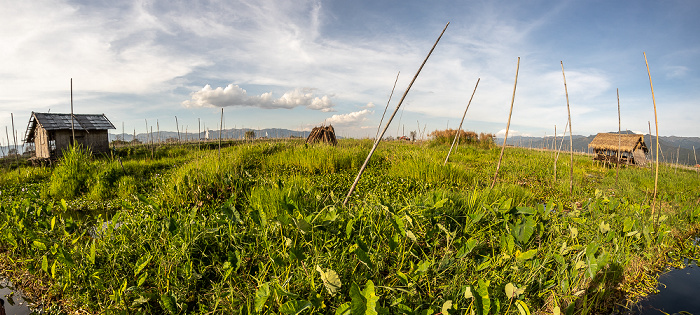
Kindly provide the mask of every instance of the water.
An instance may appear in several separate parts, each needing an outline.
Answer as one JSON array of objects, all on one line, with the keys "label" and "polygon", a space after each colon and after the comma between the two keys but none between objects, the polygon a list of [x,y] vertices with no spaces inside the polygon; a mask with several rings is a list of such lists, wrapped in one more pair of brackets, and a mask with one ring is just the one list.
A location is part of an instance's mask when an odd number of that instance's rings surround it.
[{"label": "water", "polygon": [[5,313],[9,315],[13,314],[22,315],[31,314],[35,314],[29,307],[27,300],[22,295],[21,291],[14,288],[12,283],[4,279],[0,278],[0,299],[4,300],[4,305]]},{"label": "water", "polygon": [[674,269],[660,276],[658,288],[660,292],[657,294],[651,295],[635,305],[632,309],[632,314],[693,314],[700,314],[700,298],[697,297],[700,293],[700,267],[698,267],[697,262],[693,262],[683,269]]}]

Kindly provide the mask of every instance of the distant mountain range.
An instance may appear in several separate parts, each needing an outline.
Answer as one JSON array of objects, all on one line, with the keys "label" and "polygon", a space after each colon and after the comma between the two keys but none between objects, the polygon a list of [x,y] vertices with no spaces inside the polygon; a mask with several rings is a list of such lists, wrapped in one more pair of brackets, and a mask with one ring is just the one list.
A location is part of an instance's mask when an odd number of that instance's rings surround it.
[{"label": "distant mountain range", "polygon": [[[219,139],[219,130],[210,130],[199,132],[199,133],[186,130],[181,132],[163,131],[159,133],[155,131],[151,134],[141,133],[136,134],[130,133],[123,134],[121,133],[115,134],[109,133],[109,141],[122,140],[129,142],[135,138],[142,142],[151,141],[151,136],[156,141],[163,141],[180,139],[182,141],[202,139]],[[246,132],[253,131],[256,138],[278,138],[301,137],[305,138],[309,135],[309,131],[297,131],[286,129],[275,128],[259,129],[252,129],[248,128],[238,129],[225,129],[221,131],[221,139],[243,139]]]},{"label": "distant mountain range", "polygon": [[[659,160],[663,162],[676,163],[688,165],[696,165],[695,154],[700,155],[700,137],[659,136],[660,159]],[[508,138],[507,145],[530,148],[552,148],[554,136],[538,137],[513,136]],[[595,138],[595,135],[586,136],[578,135],[573,135],[573,147],[575,152],[589,152],[588,144]],[[569,138],[567,134],[562,144],[562,136],[557,136],[557,146],[561,145],[562,150],[569,150]],[[650,154],[655,152],[655,137],[652,136],[652,144],[649,143],[649,134],[644,134],[644,140],[650,150]],[[621,133],[625,134],[633,134],[634,132],[628,130]],[[497,145],[502,143],[504,139],[496,140]],[[618,133],[616,131],[608,133]],[[696,150],[694,155],[694,148]]]}]

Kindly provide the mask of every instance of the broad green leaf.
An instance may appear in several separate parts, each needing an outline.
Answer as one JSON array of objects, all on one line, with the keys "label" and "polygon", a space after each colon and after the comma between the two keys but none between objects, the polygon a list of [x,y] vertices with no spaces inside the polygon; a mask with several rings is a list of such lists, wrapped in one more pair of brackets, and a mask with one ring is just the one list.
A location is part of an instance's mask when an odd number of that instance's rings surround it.
[{"label": "broad green leaf", "polygon": [[602,221],[601,222],[599,225],[599,229],[601,233],[606,234],[609,230],[610,232],[610,225],[605,223],[606,222]]},{"label": "broad green leaf", "polygon": [[374,266],[370,259],[368,255],[363,249],[359,247],[355,249],[355,253],[358,259],[370,269],[374,269]]},{"label": "broad green leaf", "polygon": [[144,272],[139,278],[138,280],[137,287],[139,287],[144,283],[148,276],[148,272]]},{"label": "broad green leaf", "polygon": [[595,258],[595,254],[598,250],[598,246],[596,243],[592,242],[588,244],[586,248],[586,257],[590,260],[594,260]]},{"label": "broad green leaf", "polygon": [[537,253],[537,249],[533,249],[519,254],[520,253],[516,252],[515,256],[518,261],[523,261],[531,259],[535,257]]},{"label": "broad green leaf", "polygon": [[405,224],[401,216],[397,215],[393,215],[393,220],[391,221],[392,225],[396,230],[398,232],[403,236],[405,236],[406,235]]},{"label": "broad green leaf", "polygon": [[137,261],[134,270],[134,275],[138,275],[148,264],[152,259],[152,256],[149,254],[144,255],[146,256],[141,256]]},{"label": "broad green leaf", "polygon": [[473,249],[477,246],[478,242],[479,241],[473,238],[471,238],[465,242],[457,253],[456,257],[459,259],[466,257],[469,253],[471,253]]},{"label": "broad green leaf", "polygon": [[516,209],[516,213],[518,214],[533,215],[537,213],[537,209],[536,208],[524,207],[517,207]]},{"label": "broad green leaf", "polygon": [[150,300],[148,297],[146,297],[139,295],[139,298],[135,299],[132,303],[131,306],[134,307],[138,307],[146,303]]},{"label": "broad green leaf", "polygon": [[470,299],[474,297],[473,293],[472,292],[472,287],[470,286],[466,286],[465,289],[464,294],[464,298],[466,299]]},{"label": "broad green leaf", "polygon": [[164,309],[168,311],[171,314],[176,314],[177,312],[177,307],[175,301],[175,299],[169,293],[165,293],[160,296],[162,305]]},{"label": "broad green leaf", "polygon": [[490,281],[485,281],[479,278],[476,292],[478,296],[476,300],[477,306],[478,306],[477,311],[478,314],[489,314],[491,307],[490,296],[489,298],[488,288],[490,284]]},{"label": "broad green leaf", "polygon": [[511,283],[509,283],[505,285],[505,292],[507,297],[509,298],[513,298],[517,295],[516,294],[517,287]]},{"label": "broad green leaf", "polygon": [[48,262],[47,257],[45,254],[43,257],[42,255],[42,260],[41,267],[43,271],[48,273]]},{"label": "broad green leaf", "polygon": [[297,220],[296,221],[296,226],[302,234],[306,234],[312,231],[312,227],[305,219],[301,218]]},{"label": "broad green leaf", "polygon": [[559,306],[556,306],[552,309],[553,315],[559,315],[561,314],[561,310]]},{"label": "broad green leaf", "polygon": [[60,204],[61,202],[61,207],[63,211],[67,211],[68,206],[66,201],[63,199],[61,199]]},{"label": "broad green leaf", "polygon": [[454,310],[452,300],[448,300],[444,302],[442,307],[441,309],[441,313],[444,314],[449,314],[451,310]]},{"label": "broad green leaf", "polygon": [[317,265],[316,269],[320,274],[324,285],[327,290],[332,296],[341,288],[342,284],[336,272],[332,269],[328,269],[324,272],[321,267]]},{"label": "broad green leaf", "polygon": [[261,312],[263,307],[267,300],[270,295],[271,289],[270,291],[269,283],[265,283],[259,287],[255,294],[255,309],[257,312]]},{"label": "broad green leaf", "polygon": [[51,222],[50,226],[51,226],[50,230],[53,231],[55,226],[56,221],[56,217],[54,215],[51,220]]},{"label": "broad green leaf", "polygon": [[626,217],[623,221],[623,232],[626,233],[632,230],[633,227],[635,222],[632,218],[628,217]]},{"label": "broad green leaf", "polygon": [[35,247],[40,250],[45,251],[47,249],[46,246],[43,242],[38,241],[34,240],[33,243],[34,247]]},{"label": "broad green leaf", "polygon": [[397,271],[397,275],[399,279],[403,282],[404,285],[408,285],[409,284],[409,280],[408,276],[400,271]]},{"label": "broad green leaf", "polygon": [[578,229],[574,227],[569,226],[571,227],[569,227],[570,233],[571,238],[576,239],[578,235]]},{"label": "broad green leaf", "polygon": [[54,262],[51,267],[51,277],[55,279],[56,278],[57,264],[58,261],[56,260],[54,260]]},{"label": "broad green leaf", "polygon": [[437,202],[433,205],[433,209],[438,209],[443,207],[449,200],[448,197]]},{"label": "broad green leaf", "polygon": [[406,236],[414,242],[417,243],[417,239],[413,232],[409,230],[406,231]]},{"label": "broad green leaf", "polygon": [[289,301],[283,304],[279,309],[280,312],[286,314],[292,314],[294,315],[299,314],[303,311],[307,309],[312,308],[313,306],[311,302],[304,300],[300,300],[302,301]]},{"label": "broad green leaf", "polygon": [[513,235],[517,241],[521,244],[526,244],[530,239],[533,234],[536,224],[532,218],[528,217],[527,218],[523,218],[514,226],[513,231]]},{"label": "broad green leaf", "polygon": [[520,314],[521,315],[529,315],[531,314],[529,309],[525,302],[521,300],[517,300],[515,303],[517,307]]},{"label": "broad green leaf", "polygon": [[368,280],[365,286],[365,289],[360,292],[359,287],[354,281],[350,288],[351,304],[351,313],[356,314],[377,315],[376,304],[379,298],[379,297],[375,295],[374,285],[372,281]]},{"label": "broad green leaf", "polygon": [[351,313],[351,306],[349,302],[346,302],[338,307],[338,309],[336,309],[335,315],[350,315]]}]

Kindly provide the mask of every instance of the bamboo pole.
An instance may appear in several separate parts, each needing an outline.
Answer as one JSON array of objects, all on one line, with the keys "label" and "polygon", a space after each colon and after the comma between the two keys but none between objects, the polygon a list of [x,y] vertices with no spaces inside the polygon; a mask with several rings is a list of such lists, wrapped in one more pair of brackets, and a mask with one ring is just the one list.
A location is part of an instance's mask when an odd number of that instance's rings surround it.
[{"label": "bamboo pole", "polygon": [[[17,137],[16,135],[14,122],[13,113],[11,113],[11,119],[13,134],[14,148],[15,152],[15,156],[16,162],[19,162],[19,153],[17,147]],[[8,142],[8,147],[9,145],[9,140]]]},{"label": "bamboo pole", "polygon": [[675,167],[674,172],[675,175],[677,172],[677,170],[679,166],[680,147],[680,144],[677,150],[677,153],[676,158],[677,158]]},{"label": "bamboo pole", "polygon": [[563,61],[560,61],[562,69],[565,91],[567,103],[568,121],[570,137],[570,164],[571,162],[570,169],[570,194],[573,195],[573,166],[574,168],[573,161],[573,146],[572,129],[569,99],[568,94],[568,90],[566,82],[564,69],[563,65]]},{"label": "bamboo pole", "polygon": [[[564,132],[564,136],[562,136],[559,147],[556,150],[556,155],[554,165],[554,179],[556,182],[557,178],[557,164],[559,155],[562,148],[565,137],[565,133]],[[568,127],[568,121],[566,122],[564,130],[565,130],[565,132]]]},{"label": "bamboo pole", "polygon": [[476,90],[480,81],[480,78],[478,78],[473,92],[470,98],[467,106],[465,110],[461,121],[460,122],[455,139],[454,139],[443,165],[447,165],[446,164],[452,151],[460,136],[462,125],[469,107],[470,105]]},{"label": "bamboo pole", "polygon": [[8,157],[10,153],[10,140],[9,135],[8,128],[9,127],[5,126],[6,131],[7,145]]},{"label": "bamboo pole", "polygon": [[[653,148],[652,143],[652,136],[650,124],[650,121],[648,121],[649,131],[649,144],[650,148],[649,149],[652,162],[653,162],[654,158]],[[651,163],[651,169],[653,172],[654,168],[654,164],[652,163]]]},{"label": "bamboo pole", "polygon": [[619,89],[616,89],[617,94],[618,122],[618,147],[617,154],[616,181],[616,185],[619,189],[619,171],[621,155],[621,121],[620,108],[619,93]]},{"label": "bamboo pole", "polygon": [[400,70],[397,74],[393,87],[384,111],[382,117],[378,126],[377,132],[375,136],[375,140],[379,134],[380,128],[381,126],[387,110],[391,99],[393,95],[400,73]]},{"label": "bamboo pole", "polygon": [[449,21],[445,26],[440,35],[430,50],[423,62],[414,76],[400,100],[396,108],[387,122],[380,136],[376,139],[374,144],[353,183],[343,203],[344,207],[345,206],[361,177],[361,176],[378,145],[396,114],[404,100],[414,82],[430,56],[437,45],[442,36],[449,25]]},{"label": "bamboo pole", "polygon": [[497,179],[501,164],[503,155],[505,150],[507,138],[508,136],[510,123],[511,121],[513,107],[516,90],[519,70],[520,57],[518,57],[515,79],[514,88],[513,92],[512,97],[506,131],[503,143],[494,177],[491,186],[492,189],[495,185]]},{"label": "bamboo pole", "polygon": [[658,121],[657,110],[656,106],[652,80],[651,77],[648,63],[645,51],[644,54],[645,63],[647,68],[649,78],[653,104],[654,108],[655,121],[656,135],[656,164],[655,181],[653,199],[651,215],[655,214],[655,207],[656,199],[658,184],[658,172],[659,162],[658,158],[659,150],[659,142]]},{"label": "bamboo pole", "polygon": [[179,129],[179,125],[178,121],[177,116],[175,116],[176,124],[176,128],[178,136],[178,144],[181,140]]},{"label": "bamboo pole", "polygon": [[219,145],[218,147],[219,161],[221,157],[221,139],[223,124],[224,110],[222,106],[221,111],[221,118],[219,134]]},{"label": "bamboo pole", "polygon": [[70,89],[71,107],[71,127],[72,135],[73,145],[75,145],[75,141],[74,122],[73,101],[73,96],[72,81],[72,77],[70,80]]},{"label": "bamboo pole", "polygon": [[157,118],[157,135],[158,139],[157,143],[159,144],[162,143],[161,134],[159,128],[159,121]]},{"label": "bamboo pole", "polygon": [[201,150],[201,122],[199,117],[198,119],[198,137],[197,141],[198,145],[198,150]]},{"label": "bamboo pole", "polygon": [[700,167],[698,167],[697,154],[696,156],[695,146],[693,146],[693,150],[695,161],[696,165],[695,163],[696,174],[699,175],[700,175]]}]

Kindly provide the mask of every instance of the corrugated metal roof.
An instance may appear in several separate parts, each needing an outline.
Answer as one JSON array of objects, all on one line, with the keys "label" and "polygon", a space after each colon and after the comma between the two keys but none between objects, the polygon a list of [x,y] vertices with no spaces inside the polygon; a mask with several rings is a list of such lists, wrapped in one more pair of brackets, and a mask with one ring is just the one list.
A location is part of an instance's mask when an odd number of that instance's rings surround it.
[{"label": "corrugated metal roof", "polygon": [[[37,124],[47,130],[71,130],[71,114],[55,113],[39,113],[33,112],[31,117],[29,123],[25,137],[25,142],[32,142],[34,138],[34,131]],[[73,128],[76,130],[101,130],[116,129],[112,123],[108,120],[104,114],[73,114]]]}]

